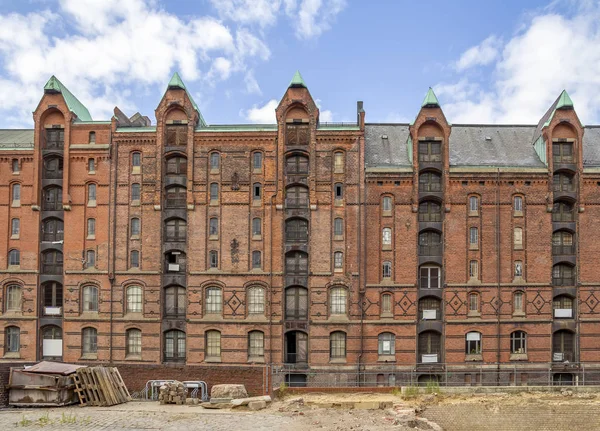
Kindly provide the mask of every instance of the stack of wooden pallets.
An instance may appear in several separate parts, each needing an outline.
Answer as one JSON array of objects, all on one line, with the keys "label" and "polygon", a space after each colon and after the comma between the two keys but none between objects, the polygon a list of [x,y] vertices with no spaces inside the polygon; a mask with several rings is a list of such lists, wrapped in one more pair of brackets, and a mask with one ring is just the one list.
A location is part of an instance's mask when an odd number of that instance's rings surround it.
[{"label": "stack of wooden pallets", "polygon": [[81,405],[100,406],[110,406],[127,402],[132,399],[117,368],[111,367],[93,367],[79,368],[73,376],[75,383],[75,391],[79,398]]}]

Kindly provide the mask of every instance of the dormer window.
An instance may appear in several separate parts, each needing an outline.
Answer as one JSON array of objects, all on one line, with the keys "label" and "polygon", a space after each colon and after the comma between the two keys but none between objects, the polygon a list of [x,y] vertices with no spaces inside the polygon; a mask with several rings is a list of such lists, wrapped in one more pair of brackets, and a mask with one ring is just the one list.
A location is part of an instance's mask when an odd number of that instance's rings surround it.
[{"label": "dormer window", "polygon": [[569,142],[554,142],[553,145],[553,159],[554,163],[574,163],[573,150],[573,144]]},{"label": "dormer window", "polygon": [[441,162],[441,141],[419,141],[419,162]]}]

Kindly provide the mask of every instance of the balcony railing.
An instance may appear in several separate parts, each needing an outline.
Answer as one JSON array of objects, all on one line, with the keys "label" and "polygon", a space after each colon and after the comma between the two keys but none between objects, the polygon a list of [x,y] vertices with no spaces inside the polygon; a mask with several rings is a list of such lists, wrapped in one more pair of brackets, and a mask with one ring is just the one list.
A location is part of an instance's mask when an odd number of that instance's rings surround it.
[{"label": "balcony railing", "polygon": [[291,198],[287,198],[285,201],[285,206],[290,209],[307,208],[309,207],[309,199],[307,198],[297,198],[299,199]]},{"label": "balcony railing", "polygon": [[575,277],[563,277],[559,278],[552,278],[552,282],[553,286],[575,286]]},{"label": "balcony railing", "polygon": [[553,189],[554,192],[574,192],[576,191],[575,184],[571,183],[572,184],[554,184]]},{"label": "balcony railing", "polygon": [[419,221],[422,222],[441,222],[442,217],[441,213],[419,213]]},{"label": "balcony railing", "polygon": [[420,245],[419,248],[419,255],[424,256],[441,256],[442,254],[442,248],[441,244],[436,244],[438,245]]},{"label": "balcony railing", "polygon": [[187,198],[184,197],[180,198],[167,198],[166,200],[165,207],[168,208],[186,208],[186,199]]},{"label": "balcony railing", "polygon": [[573,211],[569,211],[571,212],[553,213],[552,216],[552,221],[555,222],[573,222],[574,220],[574,215]]},{"label": "balcony railing", "polygon": [[42,264],[42,274],[49,275],[62,275],[63,273],[63,266],[61,265],[47,264]]},{"label": "balcony railing", "polygon": [[301,353],[286,353],[285,358],[285,363],[291,364],[300,363],[307,363],[307,354],[305,353],[299,354]]},{"label": "balcony railing", "polygon": [[419,191],[422,192],[441,192],[442,188],[442,187],[441,183],[420,183],[419,186]]},{"label": "balcony railing", "polygon": [[424,153],[426,154],[419,154],[419,161],[422,162],[437,163],[442,161],[442,157],[441,154],[428,154]]},{"label": "balcony railing", "polygon": [[573,245],[554,245],[552,248],[554,256],[555,255],[574,255],[575,253],[575,246]]},{"label": "balcony railing", "polygon": [[63,172],[61,169],[60,171],[54,170],[44,170],[43,175],[43,179],[63,179]]}]

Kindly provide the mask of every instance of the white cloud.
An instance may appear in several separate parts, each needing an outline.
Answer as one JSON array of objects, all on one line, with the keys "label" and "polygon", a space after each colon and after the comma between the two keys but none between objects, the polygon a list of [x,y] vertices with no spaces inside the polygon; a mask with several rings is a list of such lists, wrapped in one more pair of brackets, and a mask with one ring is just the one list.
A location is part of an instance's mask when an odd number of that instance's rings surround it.
[{"label": "white cloud", "polygon": [[[468,122],[537,123],[562,90],[566,89],[574,102],[576,111],[584,123],[598,122],[600,118],[600,105],[597,100],[600,89],[600,4],[586,3],[581,9],[568,18],[551,11],[532,18],[521,31],[501,47],[501,53],[493,63],[494,70],[489,83],[482,83],[466,69],[470,62],[465,60],[462,76],[455,83],[440,83],[435,88],[449,120],[456,123]],[[479,63],[470,64],[474,70]]]},{"label": "white cloud", "polygon": [[231,30],[221,22],[209,16],[181,18],[155,6],[155,0],[59,0],[57,11],[45,11],[34,13],[0,15],[0,77],[4,90],[0,95],[0,113],[11,126],[29,126],[32,120],[31,111],[39,102],[44,84],[53,73],[86,105],[95,119],[109,119],[116,102],[122,109],[135,108],[124,88],[134,87],[142,94],[148,86],[164,88],[174,70],[179,70],[185,82],[201,80],[210,85],[247,70],[249,61],[266,61],[270,55],[269,48],[261,37],[243,28]]},{"label": "white cloud", "polygon": [[301,0],[299,7],[295,1],[290,1],[286,2],[286,12],[291,19],[295,21],[296,35],[299,39],[308,39],[319,36],[324,32],[329,30],[336,16],[346,7],[346,0]]},{"label": "white cloud", "polygon": [[330,110],[323,110],[322,107],[322,103],[321,99],[317,99],[316,98],[315,103],[319,109],[319,122],[332,122],[333,120],[333,112]]},{"label": "white cloud", "polygon": [[272,26],[276,23],[281,2],[277,0],[209,0],[222,18],[238,22],[245,25],[256,24],[262,27]]},{"label": "white cloud", "polygon": [[271,124],[276,123],[276,119],[275,110],[279,103],[277,100],[273,99],[264,104],[261,108],[256,105],[246,111],[242,111],[241,114],[243,116],[248,120],[253,123],[262,124]]},{"label": "white cloud", "polygon": [[254,70],[250,70],[245,74],[246,92],[249,94],[257,94],[261,96],[262,92],[258,83],[254,76]]},{"label": "white cloud", "polygon": [[456,65],[457,70],[461,71],[474,66],[487,65],[493,62],[497,57],[499,53],[499,49],[501,46],[501,41],[492,35],[486,39],[480,44],[472,47],[465,51],[457,62]]}]

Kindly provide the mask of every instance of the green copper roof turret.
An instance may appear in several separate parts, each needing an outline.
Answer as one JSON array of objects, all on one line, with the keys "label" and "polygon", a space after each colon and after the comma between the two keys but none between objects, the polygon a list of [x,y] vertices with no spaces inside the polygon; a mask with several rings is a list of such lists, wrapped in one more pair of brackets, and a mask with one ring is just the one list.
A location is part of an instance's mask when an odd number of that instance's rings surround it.
[{"label": "green copper roof turret", "polygon": [[430,86],[423,102],[421,106],[424,107],[439,107],[440,105],[438,100],[436,96],[431,87]]},{"label": "green copper roof turret", "polygon": [[307,86],[301,75],[299,71],[296,71],[290,83],[289,87],[302,87],[307,88]]},{"label": "green copper roof turret", "polygon": [[199,122],[197,127],[206,127],[207,125],[203,118],[201,113],[191,94],[187,89],[185,85],[178,72],[175,72],[170,80],[168,84],[168,89],[175,88],[181,89],[185,91],[192,104],[194,108],[197,112],[199,117]]},{"label": "green copper roof turret", "polygon": [[563,90],[560,96],[556,106],[556,109],[567,108],[572,108],[575,106],[574,105],[570,97],[566,91],[567,90]]},{"label": "green copper roof turret", "polygon": [[92,118],[88,110],[66,87],[53,75],[44,86],[44,91],[48,93],[61,93],[68,108],[72,112],[77,116],[79,121],[92,121]]}]

